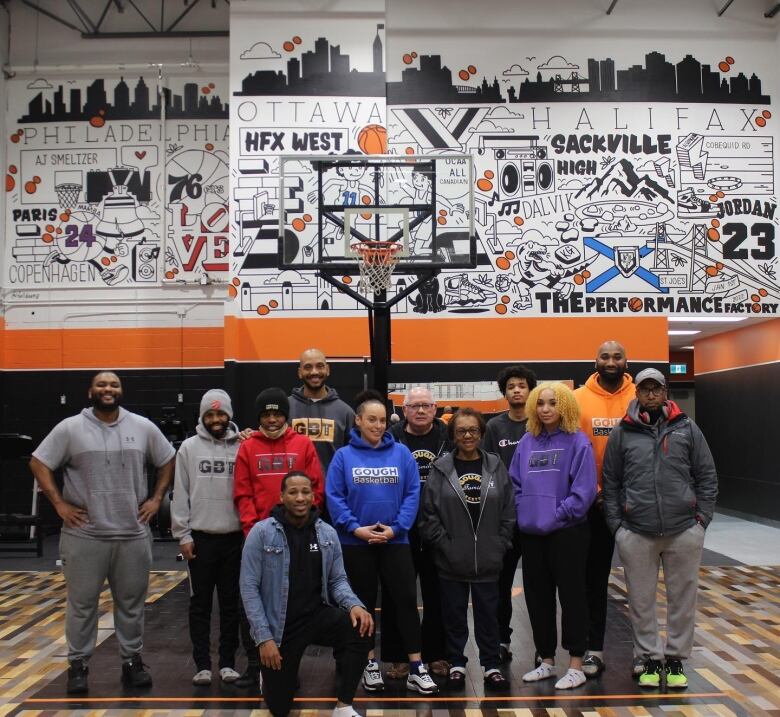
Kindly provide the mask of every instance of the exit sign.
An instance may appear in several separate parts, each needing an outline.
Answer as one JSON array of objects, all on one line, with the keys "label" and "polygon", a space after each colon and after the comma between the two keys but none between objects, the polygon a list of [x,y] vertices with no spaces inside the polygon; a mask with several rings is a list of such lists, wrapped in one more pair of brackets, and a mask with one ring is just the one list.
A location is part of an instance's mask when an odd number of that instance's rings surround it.
[{"label": "exit sign", "polygon": [[672,363],[670,366],[670,374],[687,374],[687,364],[683,363],[677,363],[679,364]]}]

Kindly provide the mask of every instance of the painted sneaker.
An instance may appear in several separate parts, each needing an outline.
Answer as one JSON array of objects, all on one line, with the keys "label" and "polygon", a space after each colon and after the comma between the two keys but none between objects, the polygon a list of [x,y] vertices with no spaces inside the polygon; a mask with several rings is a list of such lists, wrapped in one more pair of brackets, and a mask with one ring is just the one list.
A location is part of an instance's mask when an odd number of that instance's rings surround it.
[{"label": "painted sneaker", "polygon": [[645,663],[643,673],[639,676],[638,683],[640,687],[651,688],[657,688],[661,685],[662,665],[660,661],[652,659],[648,659]]},{"label": "painted sneaker", "polygon": [[362,681],[363,686],[366,691],[373,692],[382,691],[385,689],[385,685],[379,665],[376,660],[369,660],[364,670]]},{"label": "painted sneaker", "polygon": [[664,672],[665,670],[667,688],[678,689],[684,689],[688,687],[688,679],[684,672],[682,661],[676,658],[669,658],[666,661]]}]

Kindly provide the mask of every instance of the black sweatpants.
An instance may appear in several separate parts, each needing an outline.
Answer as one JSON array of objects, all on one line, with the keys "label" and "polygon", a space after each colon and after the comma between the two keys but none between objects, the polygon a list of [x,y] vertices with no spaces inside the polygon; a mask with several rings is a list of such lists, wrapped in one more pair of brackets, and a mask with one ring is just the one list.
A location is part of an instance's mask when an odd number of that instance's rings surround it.
[{"label": "black sweatpants", "polygon": [[521,555],[520,533],[516,524],[513,533],[512,545],[504,555],[502,568],[498,582],[498,620],[501,643],[510,643],[512,634],[511,621],[513,611],[512,606],[512,589],[517,568]]},{"label": "black sweatpants", "polygon": [[452,666],[465,666],[467,661],[464,652],[469,635],[468,622],[468,599],[471,592],[475,637],[479,651],[479,662],[487,670],[499,667],[499,629],[497,611],[499,601],[498,582],[464,582],[441,579],[442,613],[446,628],[447,659]]},{"label": "black sweatpants", "polygon": [[337,697],[343,704],[351,704],[365,667],[370,646],[370,638],[360,636],[358,630],[352,626],[348,613],[338,608],[324,605],[307,620],[297,625],[294,631],[284,631],[279,649],[282,659],[280,671],[260,666],[263,679],[263,697],[273,717],[286,716],[291,710],[297,683],[299,666],[306,647],[313,644],[334,648],[334,654],[338,666],[339,682]]},{"label": "black sweatpants", "polygon": [[372,545],[364,545],[342,545],[345,569],[353,590],[369,612],[374,615],[376,606],[379,580],[381,580],[383,590],[392,595],[396,609],[396,622],[405,654],[421,652],[421,633],[419,617],[417,610],[416,578],[409,544],[394,544]]},{"label": "black sweatpants", "polygon": [[524,591],[536,649],[543,659],[554,658],[557,644],[557,614],[556,589],[561,606],[562,647],[575,657],[583,656],[587,648],[588,622],[586,580],[585,574],[589,536],[589,527],[587,522],[580,525],[562,529],[545,536],[522,533],[523,557],[523,579]]},{"label": "black sweatpants", "polygon": [[[421,627],[422,659],[426,663],[446,659],[445,633],[441,610],[441,595],[438,572],[432,551],[422,544],[416,529],[409,532],[410,545],[415,573],[419,578],[423,609]],[[381,634],[381,655],[384,662],[401,663],[408,659],[397,623],[397,611],[390,590],[382,589]]]},{"label": "black sweatpants", "polygon": [[193,658],[198,671],[211,668],[210,643],[211,617],[214,591],[217,591],[219,611],[219,667],[235,667],[235,655],[239,642],[239,580],[243,539],[241,532],[225,534],[211,534],[192,530],[195,558],[188,562],[191,593],[189,609],[189,627],[193,650]]},{"label": "black sweatpants", "polygon": [[604,517],[602,504],[599,500],[591,508],[588,515],[590,530],[590,539],[586,567],[587,597],[589,620],[588,649],[596,651],[603,651],[607,618],[608,586],[615,543],[614,537],[608,528]]}]

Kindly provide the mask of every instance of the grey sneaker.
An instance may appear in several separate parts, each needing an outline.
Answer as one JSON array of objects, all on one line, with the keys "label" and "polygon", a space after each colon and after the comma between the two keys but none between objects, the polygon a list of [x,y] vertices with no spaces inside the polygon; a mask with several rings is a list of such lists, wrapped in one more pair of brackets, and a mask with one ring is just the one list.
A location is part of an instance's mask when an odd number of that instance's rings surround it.
[{"label": "grey sneaker", "polygon": [[638,678],[644,671],[645,663],[645,659],[641,657],[634,657],[632,664],[632,674],[634,678]]}]

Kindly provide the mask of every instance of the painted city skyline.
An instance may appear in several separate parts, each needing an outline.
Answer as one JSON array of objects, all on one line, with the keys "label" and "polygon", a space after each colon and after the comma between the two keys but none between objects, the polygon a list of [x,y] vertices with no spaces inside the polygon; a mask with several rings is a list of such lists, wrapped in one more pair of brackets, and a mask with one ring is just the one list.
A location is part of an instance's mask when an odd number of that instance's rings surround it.
[{"label": "painted city skyline", "polygon": [[[161,115],[160,93],[155,88],[151,88],[141,75],[132,91],[122,76],[113,88],[113,102],[109,102],[109,92],[106,88],[106,81],[102,78],[94,80],[84,91],[86,98],[82,102],[82,88],[71,88],[66,97],[64,85],[59,85],[51,99],[45,99],[43,91],[36,94],[28,104],[28,113],[20,118],[18,122],[88,121],[100,115],[104,120],[126,120],[159,119]],[[229,119],[229,104],[222,102],[217,94],[204,95],[198,83],[192,82],[184,84],[182,94],[176,94],[167,88],[163,90],[166,117],[172,119]]]}]

